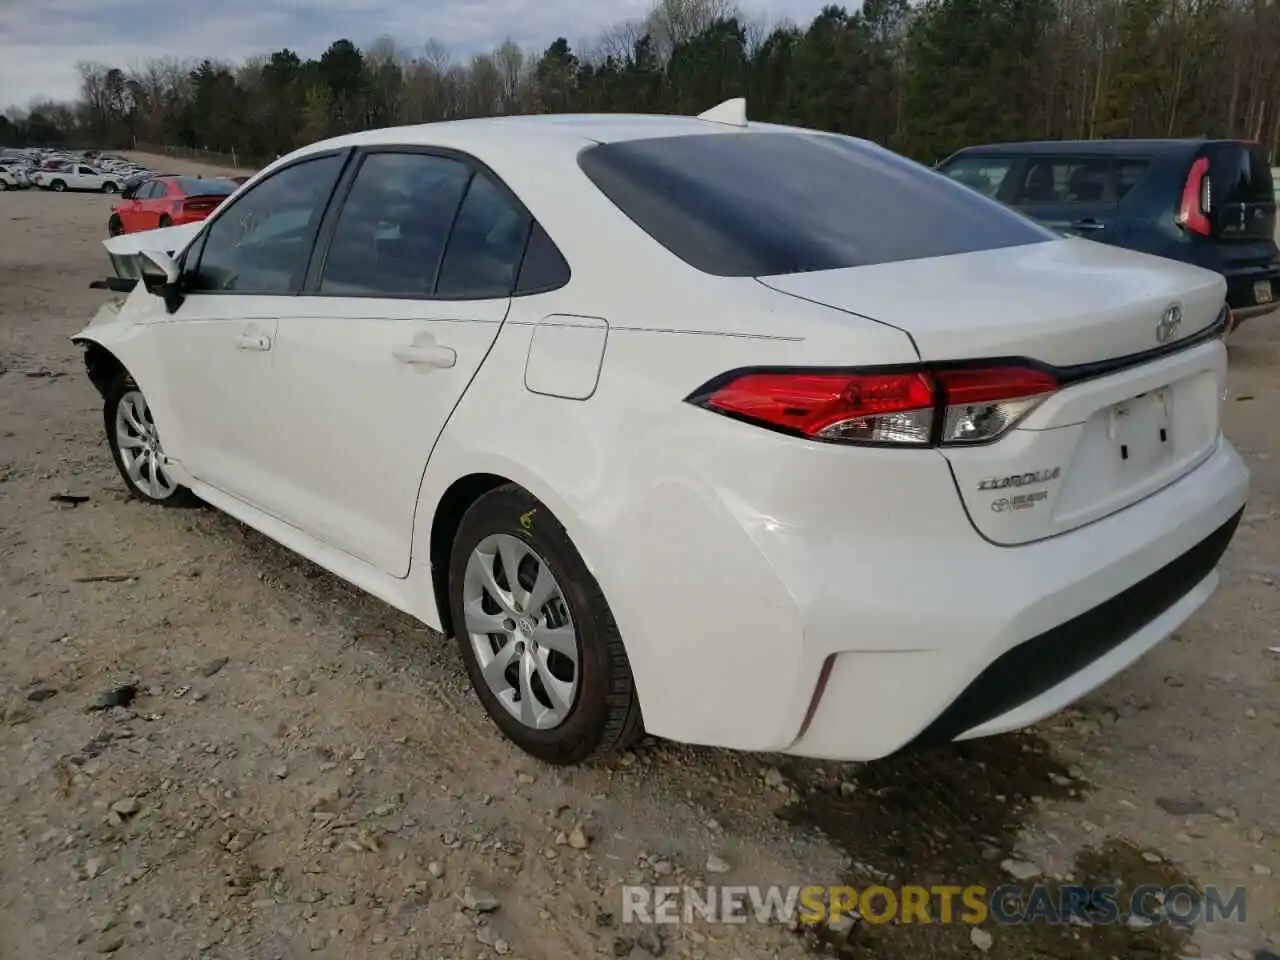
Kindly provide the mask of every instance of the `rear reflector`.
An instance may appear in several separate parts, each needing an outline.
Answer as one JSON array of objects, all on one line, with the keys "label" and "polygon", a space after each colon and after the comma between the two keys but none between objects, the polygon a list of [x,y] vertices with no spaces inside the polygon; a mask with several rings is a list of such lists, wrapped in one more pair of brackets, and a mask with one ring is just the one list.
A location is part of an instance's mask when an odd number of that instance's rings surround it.
[{"label": "rear reflector", "polygon": [[1210,163],[1208,157],[1199,157],[1193,164],[1183,188],[1177,221],[1184,229],[1202,236],[1210,236],[1211,226],[1209,218],[1212,208],[1211,182],[1209,175]]},{"label": "rear reflector", "polygon": [[919,368],[836,372],[805,370],[746,371],[717,378],[690,396],[688,401],[705,409],[782,432],[822,441],[881,446],[967,445],[993,441],[1009,431],[1059,386],[1053,375],[1025,366],[994,365],[940,369]]}]

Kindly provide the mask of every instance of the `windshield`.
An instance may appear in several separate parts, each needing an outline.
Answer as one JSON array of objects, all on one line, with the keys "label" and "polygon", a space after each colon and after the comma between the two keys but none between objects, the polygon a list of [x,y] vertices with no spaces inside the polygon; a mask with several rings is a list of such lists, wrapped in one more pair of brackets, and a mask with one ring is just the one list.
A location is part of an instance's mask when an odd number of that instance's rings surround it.
[{"label": "windshield", "polygon": [[714,133],[618,142],[591,147],[580,153],[579,164],[588,177],[619,209],[669,251],[703,272],[721,276],[770,276],[943,256],[1058,239],[1057,235],[1025,217],[929,169],[872,144],[842,136],[798,133]]}]

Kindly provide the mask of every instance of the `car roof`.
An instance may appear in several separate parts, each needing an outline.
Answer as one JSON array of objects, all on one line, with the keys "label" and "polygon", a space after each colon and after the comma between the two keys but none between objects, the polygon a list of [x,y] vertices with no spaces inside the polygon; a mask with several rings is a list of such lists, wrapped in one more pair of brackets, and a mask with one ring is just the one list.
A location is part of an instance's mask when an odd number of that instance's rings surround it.
[{"label": "car roof", "polygon": [[1243,141],[1206,138],[1163,139],[1119,139],[1110,139],[1007,142],[968,146],[956,151],[953,156],[978,153],[994,155],[1005,154],[1021,154],[1031,152],[1048,155],[1076,154],[1085,152],[1100,155],[1123,155],[1138,152],[1147,154],[1168,153],[1182,153],[1206,144],[1219,143],[1239,143]]},{"label": "car roof", "polygon": [[745,127],[684,116],[637,114],[544,114],[477,118],[381,128],[349,134],[316,143],[295,152],[292,156],[341,147],[389,145],[435,145],[466,144],[478,146],[510,145],[512,135],[533,137],[542,142],[558,141],[569,146],[688,135],[710,135],[720,133],[757,133],[772,132],[819,133],[799,128],[752,122]]}]

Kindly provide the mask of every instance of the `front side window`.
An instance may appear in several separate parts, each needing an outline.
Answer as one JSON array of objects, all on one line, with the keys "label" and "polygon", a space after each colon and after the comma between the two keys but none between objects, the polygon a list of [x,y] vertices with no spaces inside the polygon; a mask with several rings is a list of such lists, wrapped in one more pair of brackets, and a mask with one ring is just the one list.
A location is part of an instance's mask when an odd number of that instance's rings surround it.
[{"label": "front side window", "polygon": [[451,158],[415,153],[373,153],[364,159],[341,209],[325,261],[319,289],[321,294],[348,296],[424,297],[432,294],[450,230],[471,176],[471,169],[464,163]]},{"label": "front side window", "polygon": [[962,156],[941,168],[940,172],[952,179],[988,197],[996,198],[1014,163],[1013,157]]},{"label": "front side window", "polygon": [[262,181],[222,212],[204,232],[204,248],[185,285],[193,291],[257,294],[288,294],[298,289],[309,258],[315,233],[343,165],[343,155],[333,154],[296,163]]},{"label": "front side window", "polygon": [[1056,234],[996,202],[885,149],[844,136],[804,133],[716,133],[624,141],[588,147],[578,157],[585,175],[626,215],[662,246],[697,269],[718,276],[773,276],[944,256],[1059,239]]}]

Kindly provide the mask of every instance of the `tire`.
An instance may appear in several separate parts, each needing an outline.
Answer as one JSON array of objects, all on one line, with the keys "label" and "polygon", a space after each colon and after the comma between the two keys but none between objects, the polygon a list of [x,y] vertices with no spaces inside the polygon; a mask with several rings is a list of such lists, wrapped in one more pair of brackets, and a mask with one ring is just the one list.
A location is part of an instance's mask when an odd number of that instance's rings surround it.
[{"label": "tire", "polygon": [[9,189],[8,183],[0,178],[0,192],[3,192]]},{"label": "tire", "polygon": [[[450,551],[449,600],[459,648],[470,679],[482,704],[500,730],[525,752],[548,764],[572,765],[620,751],[644,735],[641,711],[625,649],[607,600],[562,526],[546,506],[517,485],[507,484],[483,495],[465,513]],[[549,572],[556,587],[533,614],[495,602],[494,586],[500,593],[509,582],[498,558],[516,555],[522,592],[532,590],[538,573]],[[576,665],[548,644],[548,620],[559,626],[560,644],[576,653]],[[487,665],[504,662],[510,665],[490,685],[479,659],[483,654]],[[524,665],[532,665],[527,697],[517,697]],[[557,714],[547,690],[556,689],[565,708]],[[476,564],[486,564],[492,585],[485,589]],[[495,634],[471,631],[473,626],[496,626]],[[474,617],[469,627],[466,613],[470,602]],[[572,679],[572,692],[565,691],[566,678]]]},{"label": "tire", "polygon": [[64,181],[60,180],[54,180],[50,185],[50,189],[56,192],[64,192],[66,189],[66,185]]},{"label": "tire", "polygon": [[108,181],[103,183],[100,191],[105,194],[115,194],[118,189],[117,185],[112,182]]},{"label": "tire", "polygon": [[116,237],[122,235],[124,231],[122,222],[118,216],[113,216],[109,219],[108,228],[108,233],[110,237]]},{"label": "tire", "polygon": [[167,214],[163,214],[159,217],[158,224],[158,229],[168,228],[168,227],[172,226],[172,219]]},{"label": "tire", "polygon": [[158,434],[141,390],[128,375],[121,375],[108,386],[104,393],[104,421],[109,447],[118,470],[132,496],[149,503],[167,507],[187,507],[199,505],[200,501],[186,488],[176,483],[148,453],[164,456]]}]

